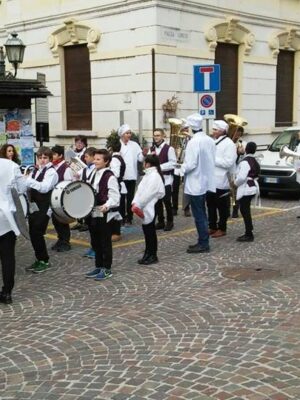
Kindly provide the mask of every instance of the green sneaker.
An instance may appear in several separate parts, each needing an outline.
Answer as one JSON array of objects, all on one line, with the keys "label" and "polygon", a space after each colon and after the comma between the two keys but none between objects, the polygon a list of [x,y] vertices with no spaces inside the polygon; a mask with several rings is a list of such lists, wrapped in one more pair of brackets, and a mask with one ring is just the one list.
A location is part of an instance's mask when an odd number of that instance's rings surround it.
[{"label": "green sneaker", "polygon": [[39,261],[38,262],[34,269],[33,270],[34,273],[40,273],[44,272],[48,269],[49,265],[49,262]]},{"label": "green sneaker", "polygon": [[33,271],[37,266],[39,262],[39,261],[36,260],[32,265],[25,267],[25,271]]}]

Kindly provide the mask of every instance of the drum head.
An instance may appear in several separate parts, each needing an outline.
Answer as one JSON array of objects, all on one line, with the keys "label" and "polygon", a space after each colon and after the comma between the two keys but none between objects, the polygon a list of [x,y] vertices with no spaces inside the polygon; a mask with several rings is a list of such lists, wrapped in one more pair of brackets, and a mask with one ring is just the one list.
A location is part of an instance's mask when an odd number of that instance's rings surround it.
[{"label": "drum head", "polygon": [[95,197],[93,188],[88,184],[84,182],[72,182],[64,189],[63,193],[62,202],[64,211],[71,217],[77,219],[83,218],[89,215],[93,209],[95,202]]}]

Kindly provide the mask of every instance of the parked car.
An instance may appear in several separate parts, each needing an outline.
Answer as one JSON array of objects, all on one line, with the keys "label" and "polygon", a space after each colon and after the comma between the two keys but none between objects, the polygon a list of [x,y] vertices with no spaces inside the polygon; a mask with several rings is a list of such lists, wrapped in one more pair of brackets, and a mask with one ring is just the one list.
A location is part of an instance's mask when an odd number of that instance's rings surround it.
[{"label": "parked car", "polygon": [[297,133],[300,132],[300,126],[286,128],[267,148],[267,150],[259,152],[257,158],[260,163],[261,171],[259,178],[260,189],[262,194],[266,194],[269,192],[288,192],[295,193],[300,195],[300,185],[296,179],[297,175],[296,170],[293,164],[293,158],[289,157],[280,158],[279,152],[282,146],[287,146],[291,150],[295,152],[300,138]]}]

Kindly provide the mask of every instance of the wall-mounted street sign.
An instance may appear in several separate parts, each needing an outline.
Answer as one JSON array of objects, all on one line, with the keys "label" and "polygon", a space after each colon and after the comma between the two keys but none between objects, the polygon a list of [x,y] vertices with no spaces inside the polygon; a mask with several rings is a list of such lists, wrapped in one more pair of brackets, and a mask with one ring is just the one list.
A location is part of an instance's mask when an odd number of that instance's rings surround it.
[{"label": "wall-mounted street sign", "polygon": [[194,92],[218,92],[221,90],[220,77],[220,64],[216,64],[212,65],[193,65],[194,73]]}]

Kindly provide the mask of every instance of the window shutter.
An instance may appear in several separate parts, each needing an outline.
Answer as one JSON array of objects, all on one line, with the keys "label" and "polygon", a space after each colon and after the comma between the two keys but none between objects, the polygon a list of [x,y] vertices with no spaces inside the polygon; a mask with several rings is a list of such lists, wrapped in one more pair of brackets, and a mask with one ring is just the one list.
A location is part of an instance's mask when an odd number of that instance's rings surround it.
[{"label": "window shutter", "polygon": [[294,72],[294,52],[285,50],[280,50],[278,56],[277,67],[276,90],[276,101],[275,124],[276,127],[289,126],[293,126],[293,94]]},{"label": "window shutter", "polygon": [[224,114],[230,113],[231,114],[237,114],[237,104],[238,82],[238,45],[232,44],[218,43],[215,54],[215,64],[220,64],[221,68],[221,91],[216,94],[216,119],[223,119]]},{"label": "window shutter", "polygon": [[91,130],[92,128],[91,88],[91,80],[89,54],[88,49],[86,45],[77,45],[75,46],[70,46],[64,47],[65,75],[66,110],[67,130]]}]

